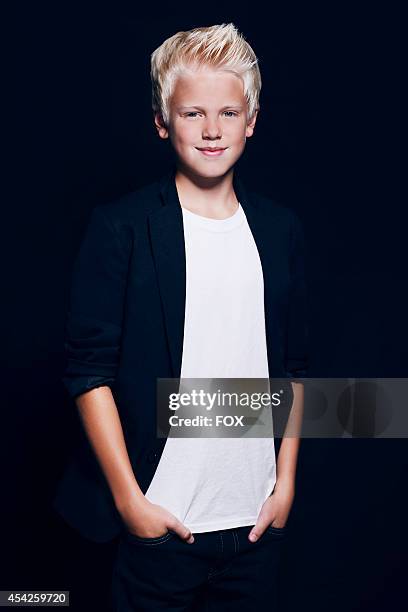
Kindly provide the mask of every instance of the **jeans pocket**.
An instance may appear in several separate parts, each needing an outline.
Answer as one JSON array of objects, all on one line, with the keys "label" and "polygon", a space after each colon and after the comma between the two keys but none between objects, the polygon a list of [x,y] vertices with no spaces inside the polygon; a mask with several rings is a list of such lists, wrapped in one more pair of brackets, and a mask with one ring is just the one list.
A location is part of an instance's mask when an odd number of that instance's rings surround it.
[{"label": "jeans pocket", "polygon": [[125,530],[124,533],[125,538],[134,543],[149,546],[160,545],[166,542],[175,536],[174,532],[168,531],[164,534],[160,536],[156,537],[141,537],[134,534],[127,530]]},{"label": "jeans pocket", "polygon": [[275,527],[271,525],[269,525],[266,530],[265,533],[269,535],[281,537],[282,536],[286,533],[286,527]]}]

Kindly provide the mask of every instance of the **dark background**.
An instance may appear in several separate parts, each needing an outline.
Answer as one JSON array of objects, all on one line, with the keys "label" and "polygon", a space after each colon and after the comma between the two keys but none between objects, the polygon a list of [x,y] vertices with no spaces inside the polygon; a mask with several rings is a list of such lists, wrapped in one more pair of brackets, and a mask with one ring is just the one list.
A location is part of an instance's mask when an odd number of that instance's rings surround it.
[{"label": "dark background", "polygon": [[[302,220],[307,237],[310,302],[311,366],[310,377],[407,377],[407,320],[404,192],[395,182],[401,165],[396,154],[399,126],[396,116],[403,73],[397,14],[374,12],[373,6],[280,5],[216,8],[188,5],[142,7],[136,4],[19,4],[8,23],[7,67],[10,73],[10,109],[3,117],[12,137],[6,141],[5,184],[12,186],[5,200],[3,276],[5,310],[3,424],[1,439],[3,483],[0,589],[70,590],[72,610],[106,610],[114,543],[100,546],[84,540],[53,514],[49,503],[79,425],[74,405],[62,387],[64,321],[72,264],[92,207],[158,178],[173,160],[169,144],[156,136],[150,105],[149,55],[167,37],[179,30],[232,21],[244,34],[258,55],[263,82],[257,127],[238,166],[246,185],[295,209]],[[314,610],[402,610],[408,565],[406,484],[407,452],[406,440],[335,439],[302,441],[295,503],[291,512],[282,575],[282,612],[309,607]]]}]

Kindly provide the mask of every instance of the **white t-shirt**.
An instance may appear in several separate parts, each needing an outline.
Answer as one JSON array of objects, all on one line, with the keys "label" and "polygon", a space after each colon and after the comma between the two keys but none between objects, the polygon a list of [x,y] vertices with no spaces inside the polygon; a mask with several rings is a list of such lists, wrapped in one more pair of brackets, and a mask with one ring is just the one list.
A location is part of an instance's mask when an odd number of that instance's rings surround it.
[{"label": "white t-shirt", "polygon": [[[181,378],[269,378],[265,330],[263,274],[259,255],[243,209],[240,204],[233,216],[220,220],[205,218],[182,207],[186,260],[186,293],[185,320]],[[226,529],[255,524],[263,504],[272,491],[276,481],[276,464],[273,434],[268,438],[168,438],[152,481],[146,493],[147,499],[166,508],[194,533]]]}]

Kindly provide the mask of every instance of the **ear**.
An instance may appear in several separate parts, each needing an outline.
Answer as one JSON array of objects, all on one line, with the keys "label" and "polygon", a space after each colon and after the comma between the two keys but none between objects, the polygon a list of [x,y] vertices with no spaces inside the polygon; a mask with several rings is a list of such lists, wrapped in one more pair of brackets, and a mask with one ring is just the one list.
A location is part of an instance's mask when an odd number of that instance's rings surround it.
[{"label": "ear", "polygon": [[251,137],[253,134],[256,121],[259,109],[259,108],[254,111],[253,115],[249,121],[248,121],[246,129],[246,137]]},{"label": "ear", "polygon": [[164,139],[168,138],[169,136],[168,130],[165,124],[163,117],[161,113],[155,113],[154,116],[154,123],[160,137]]}]

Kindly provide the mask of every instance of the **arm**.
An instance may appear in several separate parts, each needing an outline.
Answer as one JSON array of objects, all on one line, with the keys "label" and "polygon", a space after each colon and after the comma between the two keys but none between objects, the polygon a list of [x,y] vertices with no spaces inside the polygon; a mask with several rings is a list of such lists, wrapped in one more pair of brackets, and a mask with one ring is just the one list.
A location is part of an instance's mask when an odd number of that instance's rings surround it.
[{"label": "arm", "polygon": [[288,421],[280,447],[277,463],[277,478],[273,494],[278,504],[278,509],[275,517],[277,526],[285,524],[295,495],[295,483],[297,462],[300,443],[300,436],[303,416],[304,404],[304,385],[298,382],[292,383],[293,395],[293,403],[289,415]]},{"label": "arm", "polygon": [[155,537],[163,534],[169,527],[184,539],[190,538],[191,534],[187,528],[165,509],[150,503],[143,494],[134,475],[127,450],[120,417],[111,389],[115,383],[121,345],[122,321],[126,290],[129,255],[131,248],[129,234],[121,235],[100,206],[92,211],[90,221],[74,265],[65,335],[66,366],[62,380],[71,397],[75,400],[85,432],[110,489],[116,506],[127,528],[141,537]]},{"label": "arm", "polygon": [[141,507],[145,498],[134,475],[127,451],[122,427],[117,408],[111,390],[108,386],[100,386],[77,396],[76,402],[82,423],[90,443],[106,478],[113,496],[115,504],[120,513],[131,500],[137,506]]},{"label": "arm", "polygon": [[191,532],[169,512],[160,506],[150,503],[143,494],[134,475],[127,450],[118,411],[111,391],[108,386],[100,386],[78,396],[76,402],[84,429],[111,491],[117,509],[129,531],[134,532],[141,537],[151,538],[162,535],[167,529],[171,529],[180,535],[181,539],[191,540]]},{"label": "arm", "polygon": [[300,435],[302,423],[304,403],[304,385],[298,382],[292,382],[293,396],[293,401],[288,420],[282,440],[277,461],[277,477],[274,489],[263,505],[256,524],[248,536],[251,541],[256,541],[269,525],[273,524],[274,527],[281,528],[285,526],[295,496],[295,480],[298,454],[300,443]]},{"label": "arm", "polygon": [[[286,341],[285,364],[286,376],[292,380],[293,402],[281,444],[277,464],[277,481],[275,487],[276,493],[288,499],[288,506],[293,499],[295,484],[296,469],[300,440],[304,407],[304,385],[296,379],[305,376],[308,366],[308,325],[306,279],[306,250],[303,230],[299,218],[292,212],[291,244],[290,249],[290,283]],[[286,523],[286,517],[281,517],[282,521]]]},{"label": "arm", "polygon": [[76,402],[84,429],[112,493],[116,507],[128,529],[141,537],[156,537],[161,535],[169,528],[179,534],[182,539],[191,540],[191,532],[169,512],[160,506],[150,503],[145,497],[138,484],[132,468],[126,447],[123,431],[117,408],[110,388],[106,386],[100,386],[77,396]]},{"label": "arm", "polygon": [[256,524],[248,537],[253,541],[256,540],[271,523],[276,527],[283,527],[286,523],[295,496],[295,480],[304,408],[304,385],[298,381],[298,377],[305,377],[308,366],[308,344],[307,301],[305,267],[305,245],[303,232],[298,216],[292,213],[291,235],[290,242],[290,282],[286,337],[285,364],[286,377],[290,379],[293,391],[293,402],[283,436],[277,460],[277,477],[274,490],[263,505]]}]

